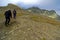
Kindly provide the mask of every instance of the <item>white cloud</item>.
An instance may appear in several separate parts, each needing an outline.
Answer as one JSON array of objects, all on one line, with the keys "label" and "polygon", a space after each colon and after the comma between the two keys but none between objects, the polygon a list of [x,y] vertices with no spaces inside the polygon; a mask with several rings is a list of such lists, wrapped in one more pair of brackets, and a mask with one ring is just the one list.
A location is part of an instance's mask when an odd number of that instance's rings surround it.
[{"label": "white cloud", "polygon": [[[54,6],[55,1],[53,0],[20,0],[16,1],[18,5],[19,4],[21,3],[22,6],[22,4],[27,5],[30,6],[28,5],[33,6],[44,6],[42,7],[46,6],[44,7],[48,6],[46,7],[52,6],[50,7]],[[16,0],[14,0],[14,1],[15,1]]]},{"label": "white cloud", "polygon": [[41,5],[45,5],[43,6],[48,5],[53,5],[54,4],[54,0],[42,0],[43,1],[39,4]]},{"label": "white cloud", "polygon": [[36,4],[41,0],[21,0],[19,1],[25,4]]},{"label": "white cloud", "polygon": [[42,1],[43,0],[9,0],[9,3],[23,3],[27,5],[28,4],[36,4]]},{"label": "white cloud", "polygon": [[9,0],[9,3],[14,3],[15,4],[19,2],[19,0]]}]

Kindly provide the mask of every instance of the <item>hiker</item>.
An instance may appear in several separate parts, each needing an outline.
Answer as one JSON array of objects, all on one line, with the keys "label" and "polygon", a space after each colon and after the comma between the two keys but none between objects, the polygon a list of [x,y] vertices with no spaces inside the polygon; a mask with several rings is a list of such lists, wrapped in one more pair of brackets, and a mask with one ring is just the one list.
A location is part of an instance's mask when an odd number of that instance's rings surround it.
[{"label": "hiker", "polygon": [[13,18],[16,19],[16,10],[14,8],[13,13]]},{"label": "hiker", "polygon": [[12,15],[11,10],[7,10],[9,11],[6,11],[4,15],[5,15],[5,20],[6,18],[5,25],[9,25],[10,21],[10,18],[12,18]]}]

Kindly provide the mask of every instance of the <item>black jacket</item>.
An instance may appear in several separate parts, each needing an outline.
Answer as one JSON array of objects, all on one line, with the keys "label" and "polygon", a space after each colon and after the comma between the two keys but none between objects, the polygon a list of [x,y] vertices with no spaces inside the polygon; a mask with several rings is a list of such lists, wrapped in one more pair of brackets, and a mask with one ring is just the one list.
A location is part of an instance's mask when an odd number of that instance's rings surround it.
[{"label": "black jacket", "polygon": [[12,18],[11,10],[9,10],[5,12],[5,16],[6,18],[10,18],[11,17]]}]

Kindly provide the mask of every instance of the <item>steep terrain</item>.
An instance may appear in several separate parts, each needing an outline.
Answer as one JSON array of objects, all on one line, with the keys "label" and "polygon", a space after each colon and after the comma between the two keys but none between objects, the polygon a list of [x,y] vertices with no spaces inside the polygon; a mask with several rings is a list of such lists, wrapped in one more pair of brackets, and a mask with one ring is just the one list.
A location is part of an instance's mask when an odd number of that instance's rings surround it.
[{"label": "steep terrain", "polygon": [[[46,16],[36,14],[32,14],[31,12],[31,14],[28,12],[24,10],[20,9],[19,13],[17,13],[17,17],[15,21],[12,17],[10,24],[11,25],[5,26],[4,23],[5,20],[3,14],[0,14],[3,16],[0,16],[1,17],[0,22],[0,40],[60,40],[60,21],[58,21],[54,19],[50,18]],[[22,11],[22,12],[21,13],[21,11]]]}]

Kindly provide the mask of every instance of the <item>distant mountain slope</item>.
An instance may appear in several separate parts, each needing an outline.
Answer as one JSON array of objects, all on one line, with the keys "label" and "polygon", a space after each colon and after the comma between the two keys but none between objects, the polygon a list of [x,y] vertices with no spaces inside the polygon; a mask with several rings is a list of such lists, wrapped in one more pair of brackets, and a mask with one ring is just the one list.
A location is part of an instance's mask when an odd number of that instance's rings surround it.
[{"label": "distant mountain slope", "polygon": [[37,7],[32,7],[25,10],[29,11],[31,13],[37,13],[38,14],[47,16],[51,18],[58,19],[59,19],[59,15],[53,10],[49,10],[51,11],[45,9],[41,9]]}]

